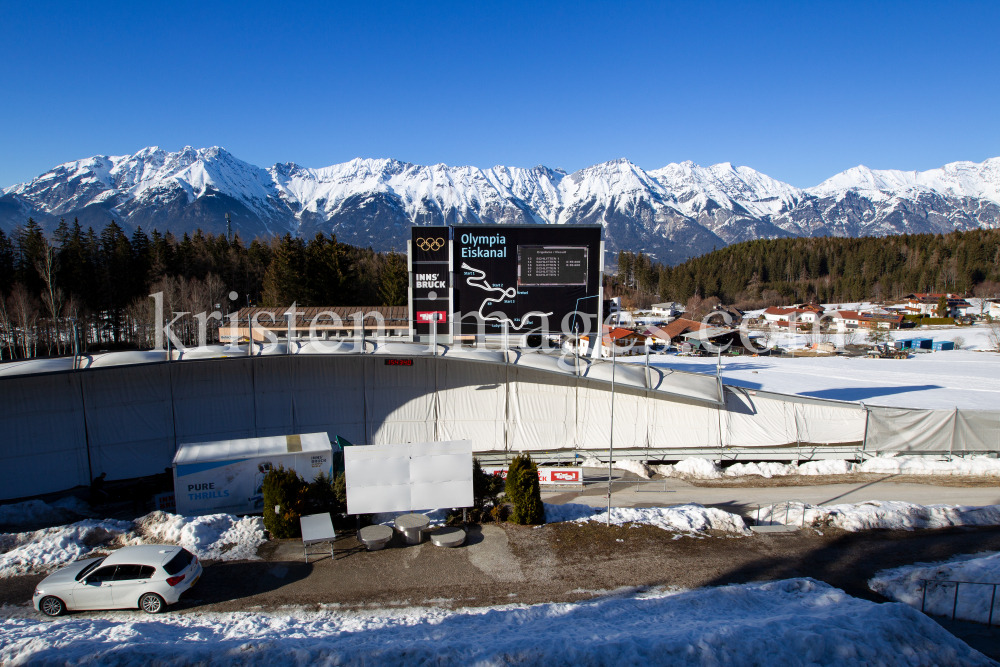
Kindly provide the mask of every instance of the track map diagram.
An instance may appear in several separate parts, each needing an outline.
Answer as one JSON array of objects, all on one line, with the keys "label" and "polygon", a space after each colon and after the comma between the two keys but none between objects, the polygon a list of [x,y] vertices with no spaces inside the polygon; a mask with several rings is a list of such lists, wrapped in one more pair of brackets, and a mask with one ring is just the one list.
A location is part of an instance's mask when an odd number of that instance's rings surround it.
[{"label": "track map diagram", "polygon": [[521,318],[521,323],[517,325],[505,315],[501,318],[492,315],[488,316],[483,313],[483,309],[489,304],[501,303],[506,299],[514,299],[517,295],[516,287],[505,288],[492,286],[486,278],[485,271],[472,267],[463,261],[461,269],[475,272],[480,275],[467,277],[466,284],[488,292],[500,292],[500,297],[485,297],[479,306],[478,311],[480,317],[485,321],[492,321],[500,323],[507,322],[515,331],[523,328],[528,322],[530,318],[535,316],[546,317],[551,316],[553,312],[532,311],[524,314]]}]

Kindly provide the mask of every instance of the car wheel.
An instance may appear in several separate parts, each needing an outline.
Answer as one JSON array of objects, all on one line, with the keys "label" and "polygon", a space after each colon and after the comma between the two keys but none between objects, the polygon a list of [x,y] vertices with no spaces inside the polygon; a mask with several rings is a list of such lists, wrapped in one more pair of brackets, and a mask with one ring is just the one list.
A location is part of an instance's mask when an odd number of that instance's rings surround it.
[{"label": "car wheel", "polygon": [[156,614],[161,612],[166,607],[164,600],[158,595],[154,593],[147,593],[139,598],[139,607],[145,612],[151,614]]},{"label": "car wheel", "polygon": [[59,598],[51,596],[47,596],[40,601],[39,608],[43,614],[52,617],[56,617],[62,615],[65,611],[65,605]]}]

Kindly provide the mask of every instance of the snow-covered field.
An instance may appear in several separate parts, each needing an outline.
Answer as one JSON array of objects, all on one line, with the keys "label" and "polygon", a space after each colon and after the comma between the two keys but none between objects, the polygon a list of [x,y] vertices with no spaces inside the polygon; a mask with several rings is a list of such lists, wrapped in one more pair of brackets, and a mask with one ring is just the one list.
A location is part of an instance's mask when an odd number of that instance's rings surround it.
[{"label": "snow-covered field", "polygon": [[[647,470],[664,476],[692,479],[709,479],[732,478],[754,475],[767,478],[794,475],[816,476],[821,475],[841,475],[861,473],[917,475],[939,475],[1000,476],[1000,459],[978,456],[948,460],[925,456],[893,456],[889,455],[871,458],[860,464],[845,460],[821,460],[808,462],[798,465],[794,463],[764,462],[736,463],[723,469],[711,459],[692,457],[674,464],[647,466],[636,461],[617,461],[613,467],[634,471],[640,466]],[[648,473],[640,476],[648,477]]]},{"label": "snow-covered field", "polygon": [[0,534],[0,578],[32,573],[44,573],[84,557],[93,552],[102,553],[125,546],[140,544],[179,544],[203,559],[239,560],[256,558],[256,550],[265,540],[262,520],[258,517],[243,518],[222,514],[189,518],[158,511],[132,521],[86,519],[72,524],[27,532]]},{"label": "snow-covered field", "polygon": [[[723,359],[722,375],[725,383],[752,389],[885,406],[936,409],[962,408],[995,410],[1000,408],[1000,353],[962,350],[919,354],[905,360],[885,360],[841,357],[789,358],[755,357],[747,356]],[[655,354],[649,359],[652,365],[699,373],[715,374],[716,359]],[[903,337],[932,337],[939,339],[965,338],[967,345],[983,346],[980,340],[986,333],[963,328],[936,331],[908,330]],[[645,361],[640,356],[624,359],[637,364]]]},{"label": "snow-covered field", "polygon": [[0,664],[77,665],[85,664],[232,665],[454,665],[647,665],[651,664],[748,665],[995,665],[907,604],[874,604],[808,578],[677,592],[657,590],[601,598],[584,602],[457,609],[411,608],[358,612],[328,610],[319,612],[166,614],[154,622],[135,613],[91,614],[49,621],[10,607],[0,625]]},{"label": "snow-covered field", "polygon": [[[979,507],[938,505],[925,506],[901,501],[882,501],[874,500],[860,503],[823,506],[816,506],[805,503],[790,501],[762,507],[759,516],[760,522],[766,524],[779,524],[819,528],[834,527],[853,532],[874,529],[894,529],[898,530],[931,529],[955,526],[975,526],[1000,525],[1000,504]],[[757,520],[756,512],[752,517]]]},{"label": "snow-covered field", "polygon": [[[714,508],[708,508],[692,503],[670,507],[652,508],[621,508],[615,507],[611,508],[610,523],[620,526],[631,523],[652,525],[666,530],[690,534],[702,532],[706,530],[716,530],[742,534],[748,532],[742,517]],[[586,505],[570,503],[564,504],[549,504],[544,504],[546,523],[569,522],[581,523],[590,521],[602,523],[608,523],[608,510]]]},{"label": "snow-covered field", "polygon": [[[990,608],[993,604],[992,621],[1000,623],[1000,600],[993,600],[994,590],[992,584],[1000,583],[1000,552],[959,555],[947,561],[935,563],[920,563],[882,571],[876,574],[869,582],[869,587],[890,599],[905,603],[920,609],[923,602],[926,613],[950,616],[954,610],[957,618],[985,623],[990,620]],[[956,605],[956,588],[954,584],[930,583],[924,596],[924,580],[971,582],[959,585]]]}]

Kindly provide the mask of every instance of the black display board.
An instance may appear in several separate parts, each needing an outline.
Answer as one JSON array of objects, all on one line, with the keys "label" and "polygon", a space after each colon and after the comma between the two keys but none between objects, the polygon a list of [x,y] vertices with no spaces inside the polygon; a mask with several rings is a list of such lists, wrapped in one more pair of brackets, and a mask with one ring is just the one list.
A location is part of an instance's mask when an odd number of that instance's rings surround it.
[{"label": "black display board", "polygon": [[564,316],[576,310],[590,315],[590,330],[594,328],[599,304],[602,227],[598,226],[568,225],[513,226],[455,225],[452,229],[452,265],[454,273],[453,309],[460,313],[461,321],[456,320],[455,334],[466,336],[479,333],[478,325],[471,313],[480,313],[486,321],[484,333],[491,335],[503,333],[503,320],[509,320],[509,335],[530,333],[561,333]]},{"label": "black display board", "polygon": [[438,335],[447,334],[449,329],[449,268],[448,245],[450,228],[442,226],[434,227],[413,227],[410,248],[411,253],[412,307],[411,316],[417,336],[428,336],[431,332],[431,324],[436,318]]}]

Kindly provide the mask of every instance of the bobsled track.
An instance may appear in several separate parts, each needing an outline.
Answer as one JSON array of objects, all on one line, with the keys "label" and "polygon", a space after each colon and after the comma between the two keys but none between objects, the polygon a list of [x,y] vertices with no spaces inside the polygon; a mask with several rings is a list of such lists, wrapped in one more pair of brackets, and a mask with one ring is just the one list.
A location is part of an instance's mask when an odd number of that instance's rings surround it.
[{"label": "bobsled track", "polygon": [[179,443],[324,431],[358,445],[468,439],[484,459],[502,459],[511,452],[531,451],[539,461],[569,460],[586,451],[609,449],[613,398],[615,457],[674,461],[694,454],[720,459],[785,459],[850,458],[891,451],[962,454],[1000,451],[1000,411],[898,409],[792,396],[725,386],[714,376],[622,363],[527,350],[496,350],[352,340],[345,342],[321,341],[255,347],[251,356],[245,346],[212,346],[173,353],[169,362],[164,351],[121,352],[71,357],[0,363],[0,462],[4,472],[0,498],[18,498],[85,485],[102,471],[112,480],[159,473],[169,466]]}]

